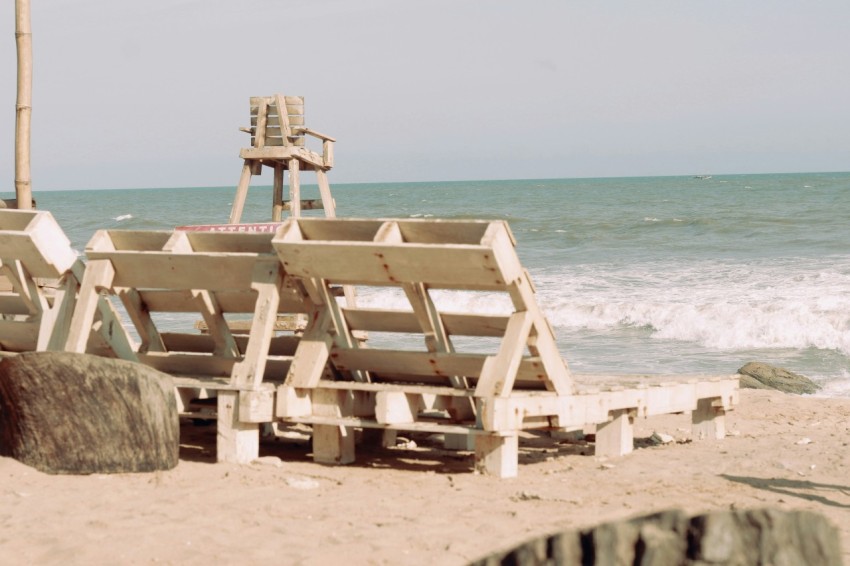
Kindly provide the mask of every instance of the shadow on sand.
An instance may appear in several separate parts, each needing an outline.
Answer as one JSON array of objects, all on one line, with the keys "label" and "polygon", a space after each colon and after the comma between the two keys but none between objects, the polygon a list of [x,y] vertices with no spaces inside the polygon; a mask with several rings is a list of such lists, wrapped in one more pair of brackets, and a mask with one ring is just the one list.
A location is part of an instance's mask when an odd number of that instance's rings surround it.
[{"label": "shadow on sand", "polygon": [[[850,508],[850,487],[846,486],[824,484],[803,480],[795,480],[775,478],[762,478],[735,476],[721,474],[721,477],[731,481],[748,485],[752,487],[783,495],[795,497],[833,507]],[[848,503],[840,502],[827,496],[844,495]]]}]

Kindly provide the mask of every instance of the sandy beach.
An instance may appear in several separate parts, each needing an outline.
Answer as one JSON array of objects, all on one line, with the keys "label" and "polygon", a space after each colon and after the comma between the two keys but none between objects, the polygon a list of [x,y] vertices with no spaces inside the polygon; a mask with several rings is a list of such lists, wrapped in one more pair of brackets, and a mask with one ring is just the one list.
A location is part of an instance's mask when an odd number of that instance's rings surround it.
[{"label": "sandy beach", "polygon": [[[500,480],[472,473],[472,455],[443,451],[437,437],[414,437],[415,447],[384,449],[360,448],[357,464],[341,467],[312,464],[305,436],[263,443],[260,462],[242,466],[213,463],[215,426],[184,425],[179,466],[170,471],[152,474],[48,476],[8,458],[0,458],[0,561],[5,564],[209,564],[336,564],[462,564],[539,534],[674,508],[693,513],[716,509],[765,507],[812,510],[826,515],[840,530],[845,561],[850,562],[850,483],[846,477],[850,459],[850,403],[847,399],[798,397],[772,391],[743,390],[740,406],[727,417],[728,436],[724,441],[690,442],[688,415],[672,415],[636,421],[636,451],[624,457],[606,460],[593,457],[591,445],[527,438],[521,446],[519,478]],[[677,442],[658,446],[649,440],[654,432],[672,435]]]}]

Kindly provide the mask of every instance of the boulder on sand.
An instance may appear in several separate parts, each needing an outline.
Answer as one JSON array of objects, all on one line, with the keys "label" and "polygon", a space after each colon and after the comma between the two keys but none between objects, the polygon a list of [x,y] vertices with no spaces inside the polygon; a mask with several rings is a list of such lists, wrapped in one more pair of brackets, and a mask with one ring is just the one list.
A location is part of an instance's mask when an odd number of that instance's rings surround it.
[{"label": "boulder on sand", "polygon": [[0,455],[12,457],[43,472],[69,474],[147,472],[174,468],[178,462],[179,426],[174,386],[171,377],[141,364],[89,355],[59,352],[33,352],[6,358],[0,361]]},{"label": "boulder on sand", "polygon": [[738,373],[742,375],[740,382],[741,388],[764,389],[772,389],[794,394],[809,394],[817,392],[820,387],[808,378],[785,369],[760,362],[749,362],[739,369]]},{"label": "boulder on sand", "polygon": [[473,562],[469,566],[537,566],[543,564],[581,564],[587,566],[604,566],[616,564],[638,564],[649,566],[724,564],[742,566],[770,564],[816,564],[826,566],[841,566],[842,557],[838,530],[822,515],[810,511],[767,509],[720,511],[689,517],[681,510],[671,510],[637,518],[601,524],[587,529],[566,531],[530,540],[510,550],[496,553]]}]

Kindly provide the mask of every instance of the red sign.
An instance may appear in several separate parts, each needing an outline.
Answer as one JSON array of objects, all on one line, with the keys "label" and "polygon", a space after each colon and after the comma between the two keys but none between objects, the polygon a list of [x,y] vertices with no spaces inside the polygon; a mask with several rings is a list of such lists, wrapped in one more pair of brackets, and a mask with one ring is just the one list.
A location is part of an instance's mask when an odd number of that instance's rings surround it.
[{"label": "red sign", "polygon": [[267,223],[230,224],[189,225],[176,227],[177,230],[186,231],[200,231],[223,232],[258,232],[265,233],[276,232],[278,227],[283,224],[280,222],[271,222]]}]

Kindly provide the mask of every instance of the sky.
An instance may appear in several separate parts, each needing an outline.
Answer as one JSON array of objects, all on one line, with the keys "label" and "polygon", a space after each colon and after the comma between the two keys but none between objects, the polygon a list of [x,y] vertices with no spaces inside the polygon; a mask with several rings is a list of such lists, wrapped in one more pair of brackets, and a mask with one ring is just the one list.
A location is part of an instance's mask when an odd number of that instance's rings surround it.
[{"label": "sky", "polygon": [[[32,178],[34,194],[41,190],[204,186],[235,186],[242,166],[237,154],[249,138],[237,128],[248,125],[248,97],[279,93],[305,95],[307,126],[337,138],[331,183],[641,176],[850,170],[850,1],[716,0],[537,0],[533,2],[480,1],[318,0],[293,2],[288,0],[32,0],[34,67],[32,130]],[[4,2],[0,12],[0,144],[0,194],[14,193],[15,76],[14,2]],[[268,172],[252,184],[272,184]]]}]

